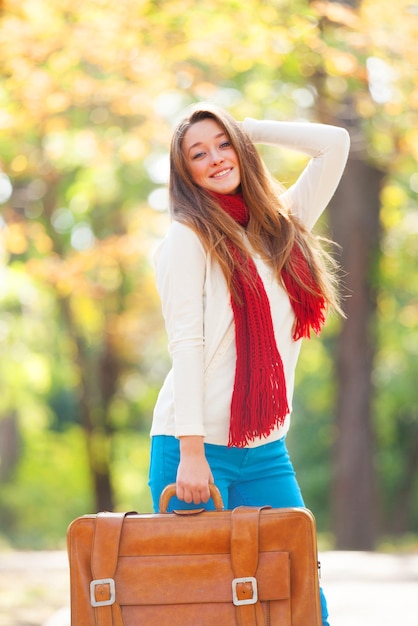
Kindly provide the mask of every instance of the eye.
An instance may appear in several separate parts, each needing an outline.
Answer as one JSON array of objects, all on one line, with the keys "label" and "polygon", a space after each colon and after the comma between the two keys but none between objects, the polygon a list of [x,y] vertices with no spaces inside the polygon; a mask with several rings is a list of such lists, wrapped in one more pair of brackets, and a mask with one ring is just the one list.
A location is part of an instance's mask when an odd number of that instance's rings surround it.
[{"label": "eye", "polygon": [[197,153],[192,156],[192,160],[197,160],[203,157],[204,156],[204,152],[201,152]]},{"label": "eye", "polygon": [[225,141],[221,143],[220,147],[223,148],[229,148],[231,147],[231,143],[229,141]]}]

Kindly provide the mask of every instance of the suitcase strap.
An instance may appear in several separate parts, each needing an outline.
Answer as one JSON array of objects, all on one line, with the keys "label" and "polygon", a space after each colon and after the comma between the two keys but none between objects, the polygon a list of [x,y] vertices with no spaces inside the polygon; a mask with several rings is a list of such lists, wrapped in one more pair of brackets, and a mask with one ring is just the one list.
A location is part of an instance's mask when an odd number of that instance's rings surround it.
[{"label": "suitcase strap", "polygon": [[[240,506],[231,512],[231,564],[234,577],[232,584],[233,600],[236,610],[237,626],[265,626],[264,614],[258,596],[256,573],[258,565],[259,545],[259,519],[261,510],[268,507],[250,507]],[[124,626],[120,605],[116,601],[114,576],[117,568],[120,541],[123,523],[127,513],[115,513],[105,512],[97,514],[96,519],[91,561],[92,579],[90,586],[91,605],[95,608],[96,626]]]},{"label": "suitcase strap", "polygon": [[231,516],[231,562],[234,579],[232,584],[233,592],[233,601],[236,608],[237,625],[242,626],[265,626],[264,614],[258,596],[256,573],[258,565],[259,551],[259,540],[260,510],[272,507],[250,507],[240,506],[233,510]]},{"label": "suitcase strap", "polygon": [[91,604],[95,608],[96,626],[123,626],[123,620],[120,606],[116,601],[114,576],[116,571],[118,561],[120,538],[124,519],[128,513],[101,512],[96,517],[94,537],[92,549],[91,566],[93,579],[90,585]]}]

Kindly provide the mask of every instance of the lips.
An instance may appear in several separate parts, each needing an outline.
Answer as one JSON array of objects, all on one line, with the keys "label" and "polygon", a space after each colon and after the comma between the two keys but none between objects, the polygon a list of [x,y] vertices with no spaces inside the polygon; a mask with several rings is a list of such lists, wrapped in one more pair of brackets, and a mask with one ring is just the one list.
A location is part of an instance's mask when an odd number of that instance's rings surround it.
[{"label": "lips", "polygon": [[215,179],[221,178],[224,176],[225,176],[232,171],[232,168],[225,168],[211,175],[211,178],[217,178]]}]

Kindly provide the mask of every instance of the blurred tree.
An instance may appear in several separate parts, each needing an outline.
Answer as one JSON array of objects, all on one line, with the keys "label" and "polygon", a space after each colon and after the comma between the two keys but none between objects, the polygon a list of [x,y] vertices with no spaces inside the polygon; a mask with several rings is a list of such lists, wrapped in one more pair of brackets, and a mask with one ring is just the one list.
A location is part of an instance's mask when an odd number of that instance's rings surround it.
[{"label": "blurred tree", "polygon": [[[413,364],[418,352],[416,277],[409,269],[417,257],[414,194],[417,190],[417,14],[412,3],[366,0],[360,4],[301,0],[199,2],[184,0],[132,2],[23,0],[19,3],[4,1],[0,21],[0,171],[0,201],[4,203],[2,261],[5,286],[0,315],[1,415],[17,414],[20,434],[20,468],[35,468],[24,455],[33,453],[35,439],[41,450],[49,450],[51,430],[68,438],[71,451],[78,440],[73,429],[82,426],[97,509],[111,508],[136,496],[135,472],[142,465],[134,455],[132,475],[125,457],[132,459],[120,434],[131,433],[147,430],[156,392],[168,362],[150,261],[151,251],[167,226],[167,154],[171,128],[183,107],[196,100],[207,99],[227,107],[237,116],[313,119],[339,123],[351,129],[353,151],[330,215],[335,236],[342,242],[347,289],[353,292],[346,302],[348,318],[339,341],[338,480],[349,484],[348,491],[338,483],[336,498],[338,543],[348,547],[363,547],[374,542],[373,463],[377,464],[383,527],[405,529],[418,524],[416,450],[418,414]],[[308,488],[308,498],[320,503],[319,520],[327,529],[332,471],[328,460],[335,436],[332,424],[334,405],[332,358],[339,325],[331,323],[322,341],[304,345],[297,393],[292,443]],[[290,185],[305,162],[301,156],[261,149],[276,176]],[[401,510],[397,523],[391,521],[391,506],[398,493]],[[10,507],[19,505],[12,492],[2,489],[4,496]],[[129,490],[114,473],[117,465],[129,479]],[[9,485],[22,474],[8,474]],[[326,230],[327,215],[320,224]]]},{"label": "blurred tree", "polygon": [[[376,445],[375,424],[373,418],[373,375],[377,345],[376,320],[377,300],[381,279],[379,275],[381,239],[380,211],[383,183],[394,171],[392,160],[403,126],[388,122],[397,100],[395,82],[409,81],[410,68],[400,67],[398,61],[405,49],[412,49],[417,28],[402,28],[402,37],[392,36],[382,45],[381,20],[376,26],[370,18],[383,8],[392,23],[392,7],[381,2],[352,2],[312,2],[312,8],[318,12],[321,46],[324,51],[323,63],[316,68],[313,81],[318,94],[316,106],[319,118],[326,122],[345,126],[350,130],[352,141],[351,155],[345,174],[332,203],[331,224],[334,236],[341,246],[347,296],[345,303],[347,318],[339,335],[337,351],[337,434],[335,450],[334,509],[337,547],[343,549],[373,549],[378,535],[377,519],[378,501],[375,474]],[[397,5],[394,18],[399,24],[399,10],[405,23],[412,6],[405,2],[402,7]],[[405,103],[411,114],[417,116],[416,106],[413,101]],[[387,133],[383,141],[381,131],[383,124]],[[393,65],[398,65],[397,72],[393,72]]]},{"label": "blurred tree", "polygon": [[[8,80],[3,95],[5,102],[3,124],[8,130],[8,139],[3,138],[3,160],[13,181],[14,193],[3,215],[9,227],[4,236],[9,266],[22,269],[54,298],[60,327],[67,337],[67,351],[77,383],[73,390],[74,417],[83,427],[86,437],[88,457],[97,510],[112,509],[114,504],[111,476],[112,436],[118,423],[114,406],[126,402],[123,386],[134,371],[146,367],[144,353],[151,344],[150,333],[158,322],[156,297],[147,258],[159,217],[143,205],[152,186],[140,158],[146,155],[146,135],[141,127],[145,108],[141,102],[142,115],[137,113],[137,93],[144,79],[123,76],[132,73],[132,66],[123,55],[137,56],[134,49],[125,50],[115,41],[124,39],[128,5],[124,2],[112,16],[99,1],[86,6],[81,16],[78,5],[53,2],[48,5],[28,1],[4,13],[1,37],[2,73]],[[99,23],[103,29],[101,37],[96,36]],[[90,46],[93,37],[97,45]]]},{"label": "blurred tree", "polygon": [[[336,354],[337,374],[337,400],[336,405],[337,435],[335,445],[335,475],[333,489],[334,526],[336,534],[336,546],[341,549],[373,549],[376,539],[376,515],[377,505],[374,464],[375,446],[372,418],[372,376],[376,346],[375,324],[376,302],[376,273],[380,235],[380,194],[384,173],[369,158],[364,128],[356,107],[358,94],[365,99],[368,88],[368,79],[357,59],[345,31],[351,31],[357,20],[358,1],[343,3],[313,3],[318,10],[322,45],[332,46],[332,51],[314,73],[314,83],[318,93],[317,108],[319,117],[325,122],[343,126],[349,129],[352,139],[352,150],[345,174],[331,205],[331,226],[334,238],[341,246],[341,264],[345,277],[345,296],[344,307],[347,317],[338,338]],[[336,63],[339,55],[344,58],[347,66],[345,73],[350,75],[353,84],[352,89],[335,94],[329,84],[336,73],[332,67],[333,58]],[[341,80],[342,74],[340,70],[337,75]]]}]

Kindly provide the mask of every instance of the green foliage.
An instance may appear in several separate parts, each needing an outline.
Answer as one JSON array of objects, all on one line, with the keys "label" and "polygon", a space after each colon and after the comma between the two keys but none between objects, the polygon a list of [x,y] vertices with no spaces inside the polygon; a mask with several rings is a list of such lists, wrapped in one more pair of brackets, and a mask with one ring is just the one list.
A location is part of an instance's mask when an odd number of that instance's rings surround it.
[{"label": "green foliage", "polygon": [[383,221],[386,227],[386,235],[383,242],[384,250],[380,271],[379,314],[379,343],[381,347],[375,367],[375,384],[378,391],[375,398],[374,411],[378,446],[376,463],[380,475],[385,477],[381,498],[386,520],[385,531],[396,532],[407,523],[405,518],[405,505],[407,508],[410,528],[415,530],[418,526],[418,400],[416,392],[416,366],[418,362],[418,335],[417,316],[418,298],[417,245],[418,219],[416,207],[408,197],[408,190],[398,181],[393,181],[382,194]]},{"label": "green foliage", "polygon": [[[65,549],[65,534],[69,523],[78,516],[95,512],[90,481],[86,469],[88,461],[84,434],[80,427],[67,428],[64,435],[49,431],[34,429],[24,433],[22,458],[12,480],[2,487],[0,494],[0,527],[5,534],[3,541],[18,548],[47,549]],[[113,480],[118,494],[115,510],[136,510],[150,513],[152,507],[147,481],[149,450],[149,437],[125,430],[116,437]]]},{"label": "green foliage", "polygon": [[141,513],[148,513],[152,511],[152,504],[150,491],[148,485],[149,452],[150,450],[148,434],[138,434],[137,432],[126,430],[117,434],[115,446],[114,463],[114,479],[118,499],[116,508],[119,510],[135,510]]},{"label": "green foliage", "polygon": [[[168,365],[164,331],[152,270],[152,253],[167,227],[167,156],[171,127],[184,107],[197,100],[209,100],[229,108],[235,116],[312,119],[338,111],[360,120],[363,141],[354,135],[354,156],[370,160],[386,173],[382,197],[382,260],[374,275],[378,295],[378,354],[375,371],[376,462],[384,519],[389,520],[393,499],[405,493],[409,503],[408,519],[396,521],[389,530],[418,528],[417,413],[415,378],[417,354],[417,220],[418,160],[417,20],[408,1],[364,0],[356,12],[344,3],[302,0],[204,2],[188,0],[107,3],[102,0],[75,2],[26,0],[5,3],[0,18],[0,199],[2,203],[0,259],[0,416],[17,418],[21,440],[12,451],[12,470],[2,474],[4,447],[0,447],[0,530],[10,542],[21,547],[62,546],[67,521],[96,507],[93,483],[100,463],[107,465],[112,485],[104,500],[116,507],[151,510],[147,486],[148,432],[154,400]],[[315,509],[321,529],[329,530],[334,409],[333,346],[338,327],[334,321],[321,338],[305,344],[300,360],[289,444],[308,507]],[[264,149],[263,154],[272,172],[289,185],[305,163],[301,157]],[[104,441],[101,453],[93,442]],[[7,196],[11,180],[14,195]]]},{"label": "green foliage", "polygon": [[297,371],[291,427],[287,439],[288,447],[304,498],[306,506],[315,512],[318,529],[325,532],[331,528],[332,452],[335,434],[332,425],[334,421],[335,393],[332,352],[329,348],[336,331],[335,324],[330,323],[320,338],[314,338],[305,342],[302,348]]},{"label": "green foliage", "polygon": [[7,540],[17,547],[38,549],[55,547],[60,548],[65,547],[65,535],[68,524],[74,517],[93,510],[91,487],[85,468],[87,458],[83,434],[80,428],[68,429],[64,437],[58,434],[43,429],[33,428],[23,434],[23,451],[19,464],[12,481],[2,487],[0,495],[0,517],[2,531],[7,534]]}]

